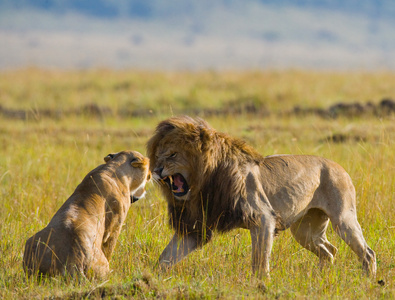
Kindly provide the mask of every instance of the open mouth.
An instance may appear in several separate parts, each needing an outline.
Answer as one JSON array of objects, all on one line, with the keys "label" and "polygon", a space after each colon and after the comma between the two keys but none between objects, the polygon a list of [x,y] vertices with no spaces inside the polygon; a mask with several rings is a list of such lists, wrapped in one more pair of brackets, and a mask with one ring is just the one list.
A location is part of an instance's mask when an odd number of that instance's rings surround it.
[{"label": "open mouth", "polygon": [[162,178],[162,181],[166,183],[172,191],[175,196],[177,197],[181,197],[185,195],[189,192],[189,187],[186,180],[185,179],[181,174],[178,173],[173,175]]}]

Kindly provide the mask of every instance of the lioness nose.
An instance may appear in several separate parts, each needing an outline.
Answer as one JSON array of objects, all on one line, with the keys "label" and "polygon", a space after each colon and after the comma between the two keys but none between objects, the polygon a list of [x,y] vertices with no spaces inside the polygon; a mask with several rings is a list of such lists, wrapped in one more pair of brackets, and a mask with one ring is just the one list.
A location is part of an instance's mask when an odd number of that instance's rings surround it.
[{"label": "lioness nose", "polygon": [[158,174],[161,178],[162,177],[161,174],[164,168],[163,167],[159,167],[154,169],[154,173]]}]

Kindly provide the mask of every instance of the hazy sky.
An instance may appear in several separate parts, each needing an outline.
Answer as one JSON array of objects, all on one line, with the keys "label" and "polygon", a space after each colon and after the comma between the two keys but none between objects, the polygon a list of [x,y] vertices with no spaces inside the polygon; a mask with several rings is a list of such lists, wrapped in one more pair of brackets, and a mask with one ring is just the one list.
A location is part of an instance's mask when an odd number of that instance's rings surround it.
[{"label": "hazy sky", "polygon": [[171,6],[166,8],[161,1],[154,1],[153,8],[145,15],[131,15],[130,1],[119,1],[127,13],[123,14],[98,16],[64,6],[67,1],[52,1],[65,9],[38,9],[23,4],[17,9],[0,1],[0,42],[0,69],[6,69],[33,66],[64,68],[86,68],[99,67],[122,68],[177,69],[226,69],[305,68],[328,69],[395,69],[395,19],[373,7],[353,12],[351,5],[342,10],[324,7],[288,5],[286,0],[283,5],[264,4],[258,1],[203,1],[198,5],[176,5],[179,1],[173,1]]}]

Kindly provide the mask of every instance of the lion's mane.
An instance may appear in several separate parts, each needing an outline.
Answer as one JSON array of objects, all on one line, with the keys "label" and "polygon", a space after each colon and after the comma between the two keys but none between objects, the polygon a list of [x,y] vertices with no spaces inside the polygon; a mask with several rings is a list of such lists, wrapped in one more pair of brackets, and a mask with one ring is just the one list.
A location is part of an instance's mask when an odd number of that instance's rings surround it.
[{"label": "lion's mane", "polygon": [[147,154],[150,159],[152,169],[156,164],[156,153],[158,148],[170,144],[177,145],[179,152],[184,152],[190,161],[194,162],[190,177],[191,195],[187,201],[176,200],[166,184],[159,183],[167,201],[171,226],[180,233],[196,234],[199,240],[209,240],[214,229],[223,232],[243,225],[257,222],[261,214],[248,203],[245,182],[244,168],[248,164],[260,165],[264,160],[262,156],[240,139],[231,137],[212,128],[203,120],[198,118],[194,119],[186,116],[169,118],[159,123],[154,134],[147,144]]}]

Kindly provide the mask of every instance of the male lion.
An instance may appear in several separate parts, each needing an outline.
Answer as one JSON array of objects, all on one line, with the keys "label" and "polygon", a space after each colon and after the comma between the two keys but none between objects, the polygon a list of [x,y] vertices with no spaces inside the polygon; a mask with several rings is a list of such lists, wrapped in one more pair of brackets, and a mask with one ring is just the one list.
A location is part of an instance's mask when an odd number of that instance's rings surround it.
[{"label": "male lion", "polygon": [[297,241],[304,247],[318,256],[321,264],[332,261],[337,249],[326,239],[326,231],[330,219],[334,229],[359,257],[366,272],[374,276],[376,272],[376,260],[374,251],[367,245],[357,220],[356,209],[355,190],[350,177],[341,166],[325,158],[303,155],[284,155],[263,157],[243,141],[218,132],[201,119],[184,116],[171,118],[159,123],[154,134],[147,144],[147,154],[151,162],[150,168],[167,200],[171,224],[175,230],[175,235],[159,257],[160,266],[170,266],[210,240],[213,230],[225,232],[235,228],[249,229],[252,241],[252,269],[256,276],[261,277],[269,274],[269,260],[273,239],[277,232],[289,228]]},{"label": "male lion", "polygon": [[86,176],[73,193],[57,212],[46,227],[28,239],[25,248],[23,263],[24,269],[29,275],[37,273],[50,276],[59,274],[64,275],[68,274],[102,278],[109,272],[109,260],[114,249],[124,221],[131,204],[145,195],[145,184],[152,177],[149,168],[149,159],[135,151],[125,151],[114,154],[110,154],[104,158],[106,163],[99,166],[90,172]]}]

